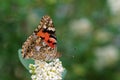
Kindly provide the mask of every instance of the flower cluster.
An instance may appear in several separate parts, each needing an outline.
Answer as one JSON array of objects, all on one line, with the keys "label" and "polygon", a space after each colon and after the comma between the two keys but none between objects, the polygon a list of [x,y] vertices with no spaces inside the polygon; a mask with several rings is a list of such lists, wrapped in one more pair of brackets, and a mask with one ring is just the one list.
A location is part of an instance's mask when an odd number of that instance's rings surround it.
[{"label": "flower cluster", "polygon": [[35,60],[35,64],[31,64],[29,65],[30,71],[29,72],[33,75],[31,76],[32,80],[62,80],[62,73],[63,73],[65,69],[64,69],[60,60],[58,59],[54,59],[53,61],[48,63],[48,62],[45,61]]},{"label": "flower cluster", "polygon": [[[79,35],[77,36],[81,35],[85,35],[83,36],[90,34],[92,32],[93,28],[92,29],[92,24],[89,19],[85,18],[81,18],[77,20],[72,20],[74,21],[70,22],[70,26],[71,32],[75,35]],[[74,27],[73,28],[73,26],[74,26]]]},{"label": "flower cluster", "polygon": [[101,70],[105,68],[106,67],[113,66],[119,59],[119,52],[118,48],[113,45],[107,45],[109,46],[100,47],[96,48],[94,53],[95,53],[96,60],[95,61],[94,65],[97,70]]},{"label": "flower cluster", "polygon": [[111,11],[112,11],[113,14],[119,14],[120,10],[120,0],[107,0],[108,6],[109,6]]}]

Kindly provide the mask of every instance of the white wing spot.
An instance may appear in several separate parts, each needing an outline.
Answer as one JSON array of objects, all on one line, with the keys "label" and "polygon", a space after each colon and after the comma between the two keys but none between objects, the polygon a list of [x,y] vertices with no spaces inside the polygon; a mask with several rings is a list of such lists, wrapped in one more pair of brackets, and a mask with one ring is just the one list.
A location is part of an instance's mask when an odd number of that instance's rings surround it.
[{"label": "white wing spot", "polygon": [[43,28],[46,29],[46,26],[44,24]]},{"label": "white wing spot", "polygon": [[39,51],[41,47],[39,46],[35,46],[36,50]]},{"label": "white wing spot", "polygon": [[49,23],[52,24],[52,20],[50,20]]},{"label": "white wing spot", "polygon": [[39,30],[41,27],[39,24],[38,26]]},{"label": "white wing spot", "polygon": [[48,45],[44,42],[42,43],[44,47],[45,46]]}]

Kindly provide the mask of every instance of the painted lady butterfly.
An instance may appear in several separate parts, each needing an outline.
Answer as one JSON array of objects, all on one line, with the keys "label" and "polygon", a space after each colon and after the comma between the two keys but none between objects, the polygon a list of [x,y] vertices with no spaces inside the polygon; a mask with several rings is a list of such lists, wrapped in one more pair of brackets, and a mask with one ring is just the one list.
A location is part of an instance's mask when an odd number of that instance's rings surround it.
[{"label": "painted lady butterfly", "polygon": [[43,17],[40,22],[40,23],[33,33],[32,32],[32,36],[31,34],[24,43],[22,47],[22,54],[23,58],[31,58],[37,60],[50,61],[60,56],[59,55],[57,52],[57,44],[56,46],[57,42],[55,32],[55,30],[52,19],[48,16],[46,15],[47,16],[43,16]]}]

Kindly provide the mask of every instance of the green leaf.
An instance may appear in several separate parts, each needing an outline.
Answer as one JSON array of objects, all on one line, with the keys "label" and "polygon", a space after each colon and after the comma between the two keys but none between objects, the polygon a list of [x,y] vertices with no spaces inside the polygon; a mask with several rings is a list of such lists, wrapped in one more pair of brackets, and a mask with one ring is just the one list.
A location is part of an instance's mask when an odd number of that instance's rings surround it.
[{"label": "green leaf", "polygon": [[34,60],[30,59],[23,59],[22,55],[21,54],[21,49],[18,50],[18,55],[21,63],[22,63],[25,68],[29,70],[29,64],[34,64]]},{"label": "green leaf", "polygon": [[64,80],[65,77],[67,73],[67,72],[66,68],[62,74],[62,80]]}]

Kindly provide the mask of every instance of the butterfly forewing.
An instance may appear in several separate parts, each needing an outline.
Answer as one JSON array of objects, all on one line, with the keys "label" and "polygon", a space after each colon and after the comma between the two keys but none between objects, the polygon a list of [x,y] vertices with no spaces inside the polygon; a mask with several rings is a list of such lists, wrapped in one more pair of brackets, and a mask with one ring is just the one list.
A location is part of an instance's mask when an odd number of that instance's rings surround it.
[{"label": "butterfly forewing", "polygon": [[56,46],[57,42],[56,39],[55,30],[52,20],[49,16],[43,16],[43,17],[40,22],[40,23],[33,33],[34,34],[30,35],[24,43],[22,47],[22,54],[23,58],[32,58],[38,60],[50,61],[58,57],[57,50],[57,44]]}]

